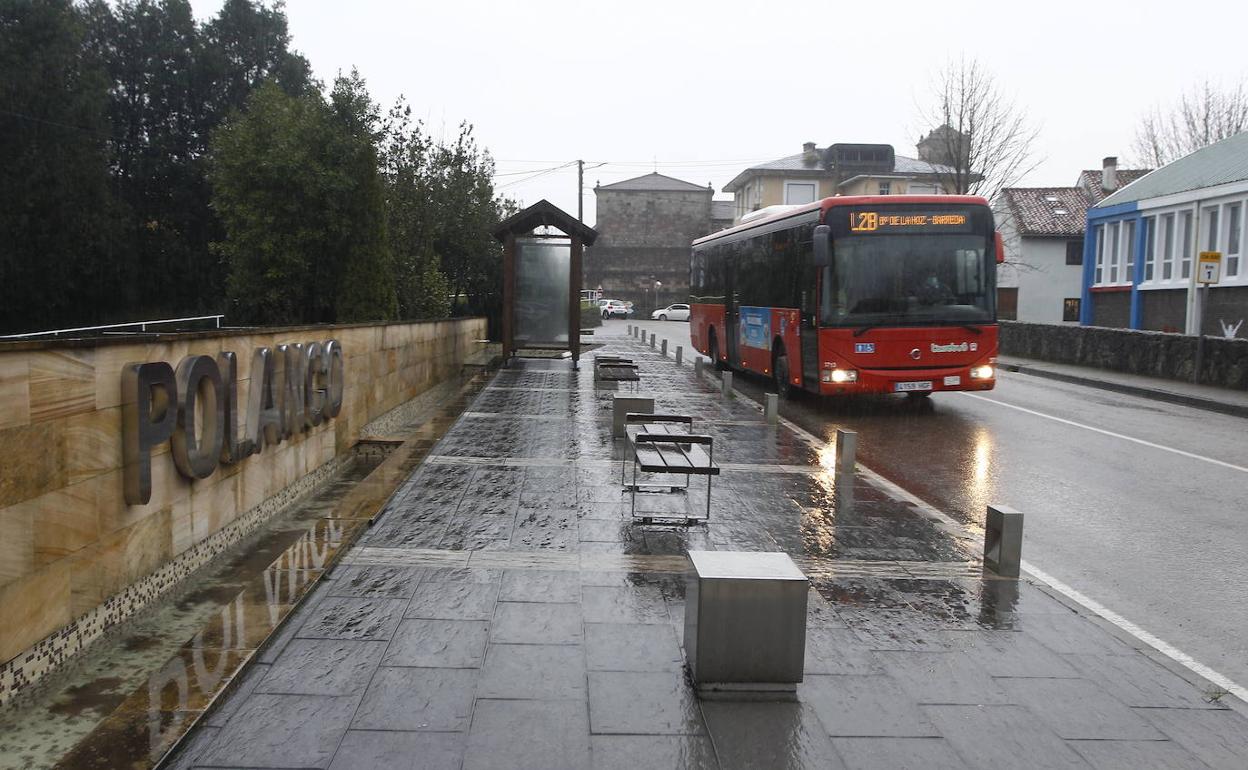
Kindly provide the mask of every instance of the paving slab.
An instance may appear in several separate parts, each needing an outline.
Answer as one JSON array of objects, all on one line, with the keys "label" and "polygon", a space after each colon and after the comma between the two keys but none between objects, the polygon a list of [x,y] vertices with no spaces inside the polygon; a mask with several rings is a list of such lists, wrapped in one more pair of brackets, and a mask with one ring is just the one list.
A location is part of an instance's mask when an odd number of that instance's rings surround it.
[{"label": "paving slab", "polygon": [[351,728],[365,730],[452,731],[464,731],[468,729],[478,675],[477,669],[383,667],[378,669],[368,687],[350,724]]},{"label": "paving slab", "polygon": [[580,701],[506,700],[482,699],[477,703],[463,764],[464,770],[581,770],[590,766],[590,737],[585,704]]},{"label": "paving slab", "polygon": [[846,766],[836,751],[822,724],[810,706],[796,703],[752,703],[706,702],[701,705],[704,717],[723,770],[747,770],[764,767],[780,770],[800,770],[804,768],[823,768],[837,770]]},{"label": "paving slab", "polygon": [[381,730],[350,730],[345,734],[328,770],[445,770],[460,770],[463,760],[465,737],[462,733],[439,733]]}]

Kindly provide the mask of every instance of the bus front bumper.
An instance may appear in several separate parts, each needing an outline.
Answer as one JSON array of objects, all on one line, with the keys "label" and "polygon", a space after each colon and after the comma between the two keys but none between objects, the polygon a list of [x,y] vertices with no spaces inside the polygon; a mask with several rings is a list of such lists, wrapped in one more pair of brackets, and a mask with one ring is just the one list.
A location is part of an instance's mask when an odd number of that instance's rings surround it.
[{"label": "bus front bumper", "polygon": [[[822,373],[819,392],[823,395],[881,394],[886,393],[926,393],[948,391],[978,391],[994,389],[996,380],[996,365],[983,362],[972,366],[968,366],[899,370],[882,370],[860,369],[855,372],[856,380],[848,382],[834,382],[828,369]],[[839,379],[844,375],[835,375]]]}]

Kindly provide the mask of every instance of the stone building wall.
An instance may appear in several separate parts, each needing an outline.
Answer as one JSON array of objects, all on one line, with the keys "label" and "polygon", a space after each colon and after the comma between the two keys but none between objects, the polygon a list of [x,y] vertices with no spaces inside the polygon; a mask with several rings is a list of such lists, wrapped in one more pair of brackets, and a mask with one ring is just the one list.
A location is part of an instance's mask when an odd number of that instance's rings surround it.
[{"label": "stone building wall", "polygon": [[[0,697],[35,678],[164,591],[276,512],[286,500],[332,471],[357,441],[362,426],[458,372],[485,333],[484,318],[415,323],[262,329],[83,340],[0,343],[0,619]],[[239,398],[245,405],[255,348],[337,339],[343,350],[343,401],[338,415],[194,482],[177,473],[168,440],[154,447],[151,458],[151,499],[144,505],[127,505],[123,489],[123,365],[165,361],[175,367],[187,355],[237,354]]]},{"label": "stone building wall", "polygon": [[[711,191],[638,191],[596,189],[598,241],[585,252],[585,287],[591,288],[603,287],[604,297],[633,301],[641,314],[673,302],[688,302],[690,248],[692,241],[711,232]],[[663,283],[657,297],[651,289],[655,280]]]}]

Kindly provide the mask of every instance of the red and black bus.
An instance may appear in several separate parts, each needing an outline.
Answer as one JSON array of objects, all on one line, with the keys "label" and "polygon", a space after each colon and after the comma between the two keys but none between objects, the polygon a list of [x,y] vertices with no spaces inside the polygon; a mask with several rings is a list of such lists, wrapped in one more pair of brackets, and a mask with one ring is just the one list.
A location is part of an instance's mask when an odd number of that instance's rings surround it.
[{"label": "red and black bus", "polygon": [[993,389],[997,351],[996,266],[1003,254],[990,207],[982,196],[852,196],[829,198],[746,223],[694,241],[691,260],[691,336],[693,346],[724,368],[741,369],[772,377],[783,396],[795,388],[826,395],[901,392],[924,396],[936,391]]}]

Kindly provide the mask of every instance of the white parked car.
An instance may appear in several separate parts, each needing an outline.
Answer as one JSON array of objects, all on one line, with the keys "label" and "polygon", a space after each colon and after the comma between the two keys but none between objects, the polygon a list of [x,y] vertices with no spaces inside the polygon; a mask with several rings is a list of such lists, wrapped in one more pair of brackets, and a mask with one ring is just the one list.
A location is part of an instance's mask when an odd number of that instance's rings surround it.
[{"label": "white parked car", "polygon": [[678,303],[653,311],[650,317],[654,320],[666,321],[670,320],[677,321],[689,321],[690,315],[690,305]]},{"label": "white parked car", "polygon": [[614,299],[605,299],[600,301],[600,307],[602,318],[606,319],[614,317],[621,317],[628,318],[632,311],[632,303],[629,303]]}]

